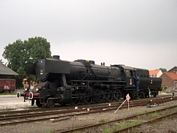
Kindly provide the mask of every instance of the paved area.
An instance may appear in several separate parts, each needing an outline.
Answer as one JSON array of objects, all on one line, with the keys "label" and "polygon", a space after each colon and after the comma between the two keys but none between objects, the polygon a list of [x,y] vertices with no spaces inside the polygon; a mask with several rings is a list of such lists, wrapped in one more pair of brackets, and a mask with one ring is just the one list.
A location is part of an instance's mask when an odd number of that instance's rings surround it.
[{"label": "paved area", "polygon": [[17,98],[17,96],[15,95],[1,95],[0,98],[0,109],[9,109],[13,108],[11,109],[15,108],[26,107],[30,107],[31,105],[32,104],[28,101],[24,102],[23,99],[23,97]]}]

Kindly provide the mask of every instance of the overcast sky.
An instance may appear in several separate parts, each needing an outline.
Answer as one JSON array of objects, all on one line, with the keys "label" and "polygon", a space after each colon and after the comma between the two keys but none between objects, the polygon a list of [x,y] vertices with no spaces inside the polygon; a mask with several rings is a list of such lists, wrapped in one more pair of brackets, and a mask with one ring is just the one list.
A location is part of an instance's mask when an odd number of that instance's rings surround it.
[{"label": "overcast sky", "polygon": [[50,41],[52,55],[60,55],[60,59],[71,61],[78,59],[96,60],[95,61],[97,65],[104,61],[106,65],[115,64],[122,64],[135,67],[150,69],[166,68],[168,70],[177,65],[177,0],[0,0],[0,59],[2,54],[5,46],[16,41],[17,39],[21,39],[23,41],[36,36],[45,38],[49,43]]}]

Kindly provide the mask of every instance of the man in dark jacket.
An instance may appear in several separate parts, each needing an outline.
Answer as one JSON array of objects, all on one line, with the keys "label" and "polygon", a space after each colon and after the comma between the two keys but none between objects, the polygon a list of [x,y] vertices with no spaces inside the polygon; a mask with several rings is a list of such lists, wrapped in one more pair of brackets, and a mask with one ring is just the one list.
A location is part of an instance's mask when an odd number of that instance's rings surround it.
[{"label": "man in dark jacket", "polygon": [[136,82],[136,90],[138,93],[139,89],[140,79],[138,75],[137,77],[134,77]]}]

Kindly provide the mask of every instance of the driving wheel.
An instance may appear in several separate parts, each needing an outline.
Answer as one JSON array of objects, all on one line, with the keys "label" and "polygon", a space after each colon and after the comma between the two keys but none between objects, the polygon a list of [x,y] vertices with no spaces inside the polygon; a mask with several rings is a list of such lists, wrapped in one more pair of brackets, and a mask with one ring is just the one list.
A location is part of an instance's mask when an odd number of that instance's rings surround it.
[{"label": "driving wheel", "polygon": [[47,101],[47,103],[46,103],[49,108],[53,108],[55,105],[55,100],[53,99],[48,98]]}]

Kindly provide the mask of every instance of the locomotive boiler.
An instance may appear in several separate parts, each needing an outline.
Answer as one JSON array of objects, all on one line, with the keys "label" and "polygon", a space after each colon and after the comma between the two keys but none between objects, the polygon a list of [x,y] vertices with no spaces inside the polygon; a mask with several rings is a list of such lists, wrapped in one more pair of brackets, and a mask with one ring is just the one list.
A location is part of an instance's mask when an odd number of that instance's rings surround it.
[{"label": "locomotive boiler", "polygon": [[[148,95],[150,90],[154,96],[158,95],[158,91],[161,89],[161,78],[149,78],[149,70],[143,69],[135,68],[122,65],[114,65],[108,66],[95,64],[95,62],[91,60],[76,60],[72,62],[59,59],[59,56],[53,56],[53,58],[40,59],[37,63],[27,65],[26,70],[27,74],[35,74],[40,83],[32,89],[25,90],[22,94],[18,93],[17,96],[23,96],[25,100],[31,100],[32,106],[36,102],[37,107],[47,106],[51,108],[55,106],[56,102],[62,105],[67,104],[76,105],[81,104],[85,104],[96,103],[117,101],[124,97],[128,92],[133,99],[138,97],[142,98],[150,96]],[[140,78],[140,84],[139,86],[140,90],[137,94],[135,87],[135,81],[134,77],[138,75]]]}]

